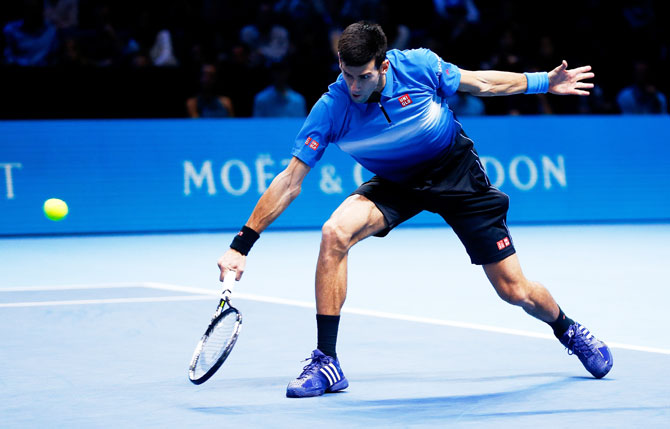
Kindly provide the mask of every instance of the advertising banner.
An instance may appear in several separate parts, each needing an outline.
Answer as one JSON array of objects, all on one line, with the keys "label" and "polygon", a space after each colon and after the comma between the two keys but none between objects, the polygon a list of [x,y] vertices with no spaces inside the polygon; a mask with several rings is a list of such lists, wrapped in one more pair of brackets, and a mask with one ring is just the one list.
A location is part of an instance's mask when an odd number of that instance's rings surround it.
[{"label": "advertising banner", "polygon": [[[216,120],[0,121],[0,235],[182,231],[236,229],[243,225],[261,195],[290,159],[290,151],[303,120],[226,119]],[[670,221],[670,119],[666,116],[552,117],[495,117],[465,118],[462,122],[467,135],[472,138],[493,184],[512,197],[508,223],[620,222]],[[339,204],[371,174],[332,144],[305,180],[301,195],[271,227],[278,228],[319,228]],[[47,220],[41,207],[48,198],[59,198],[67,202],[70,212],[62,221]],[[411,225],[444,225],[440,216],[424,213],[407,222]]]}]

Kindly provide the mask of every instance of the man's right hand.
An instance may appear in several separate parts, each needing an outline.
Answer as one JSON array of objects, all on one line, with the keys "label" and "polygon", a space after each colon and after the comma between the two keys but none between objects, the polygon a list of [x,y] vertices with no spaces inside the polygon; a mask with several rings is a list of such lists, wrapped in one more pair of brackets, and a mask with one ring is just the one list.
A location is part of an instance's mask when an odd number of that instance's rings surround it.
[{"label": "man's right hand", "polygon": [[236,280],[240,280],[244,271],[245,266],[246,262],[246,256],[233,249],[229,249],[218,261],[218,266],[220,270],[220,281],[223,282],[224,278],[230,270],[236,271]]}]

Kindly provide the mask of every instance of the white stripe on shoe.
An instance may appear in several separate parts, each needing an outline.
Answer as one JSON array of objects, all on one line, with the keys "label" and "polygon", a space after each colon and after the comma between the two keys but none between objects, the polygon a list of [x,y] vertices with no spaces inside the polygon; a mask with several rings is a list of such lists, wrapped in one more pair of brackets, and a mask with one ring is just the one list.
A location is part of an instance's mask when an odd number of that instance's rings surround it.
[{"label": "white stripe on shoe", "polygon": [[339,381],[341,378],[337,369],[333,364],[334,363],[331,363],[328,365],[334,374],[336,381]]},{"label": "white stripe on shoe", "polygon": [[324,368],[321,368],[320,370],[327,378],[329,382],[329,387],[333,385],[334,383],[333,378],[332,380],[331,376],[328,371]]},{"label": "white stripe on shoe", "polygon": [[332,370],[329,366],[324,366],[323,368],[331,377],[334,383],[338,381],[338,378],[336,374]]}]

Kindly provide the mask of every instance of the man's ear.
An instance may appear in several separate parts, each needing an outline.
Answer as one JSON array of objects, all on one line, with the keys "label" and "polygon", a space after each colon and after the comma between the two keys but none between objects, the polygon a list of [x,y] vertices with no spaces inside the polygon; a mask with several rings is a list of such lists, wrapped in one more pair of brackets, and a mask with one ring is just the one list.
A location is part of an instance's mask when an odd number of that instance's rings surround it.
[{"label": "man's ear", "polygon": [[382,63],[380,67],[380,70],[381,74],[386,74],[388,70],[389,66],[390,63],[388,59],[385,59]]}]

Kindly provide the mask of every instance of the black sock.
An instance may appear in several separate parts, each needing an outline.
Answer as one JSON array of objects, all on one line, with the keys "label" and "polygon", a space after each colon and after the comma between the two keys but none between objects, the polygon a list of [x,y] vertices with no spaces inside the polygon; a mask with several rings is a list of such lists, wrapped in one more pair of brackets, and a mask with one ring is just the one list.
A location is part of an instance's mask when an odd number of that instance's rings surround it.
[{"label": "black sock", "polygon": [[575,323],[573,320],[567,317],[559,306],[559,315],[556,321],[552,322],[547,322],[552,328],[556,337],[560,340],[563,335],[568,329],[571,325]]},{"label": "black sock", "polygon": [[334,358],[337,358],[336,349],[337,336],[340,316],[324,315],[316,314],[317,324],[317,348],[325,354]]}]

